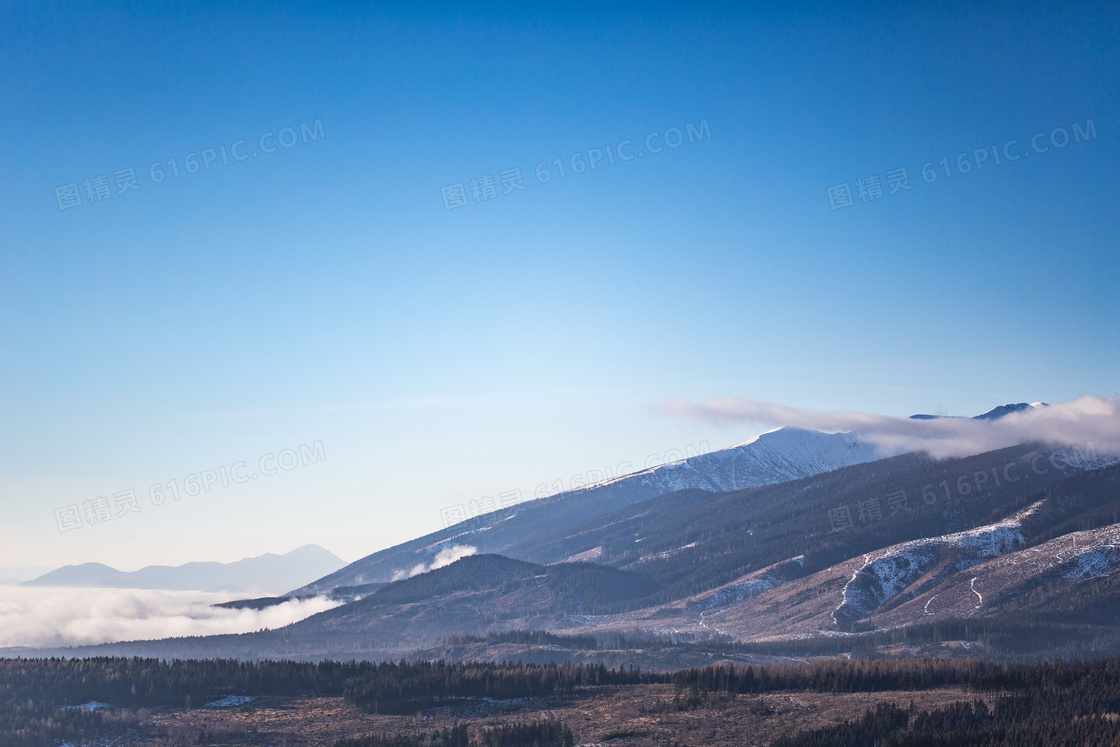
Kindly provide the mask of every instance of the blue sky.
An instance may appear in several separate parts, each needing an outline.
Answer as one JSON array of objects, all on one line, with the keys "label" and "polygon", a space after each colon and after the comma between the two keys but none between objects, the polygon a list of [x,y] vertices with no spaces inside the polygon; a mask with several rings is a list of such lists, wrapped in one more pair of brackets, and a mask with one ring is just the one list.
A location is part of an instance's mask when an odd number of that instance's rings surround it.
[{"label": "blue sky", "polygon": [[[229,560],[315,541],[349,559],[442,526],[440,508],[561,479],[688,446],[726,447],[770,426],[718,427],[665,414],[663,400],[736,396],[820,409],[972,414],[1008,401],[1058,401],[1117,392],[1118,81],[1120,16],[1113,5],[1003,9],[622,6],[543,12],[514,7],[190,6],[6,3],[0,11],[0,218],[0,563],[105,562],[124,568],[197,559]],[[155,507],[148,486],[321,440],[325,461]],[[60,534],[53,509],[134,488],[142,509]],[[631,160],[576,165],[626,140]],[[497,183],[494,199],[472,200],[470,182],[488,175]],[[524,189],[503,195],[500,172],[520,167]],[[469,204],[448,210],[441,188],[462,184]],[[883,196],[860,201],[857,180],[878,177]],[[111,196],[90,201],[83,182],[105,176]],[[62,209],[56,189],[76,183],[82,204]],[[847,182],[854,205],[834,208],[828,189]],[[889,193],[887,173],[904,167],[910,188]],[[132,168],[138,188],[118,194],[115,173]],[[221,156],[238,140],[243,162]],[[208,170],[190,165],[215,152]]]}]

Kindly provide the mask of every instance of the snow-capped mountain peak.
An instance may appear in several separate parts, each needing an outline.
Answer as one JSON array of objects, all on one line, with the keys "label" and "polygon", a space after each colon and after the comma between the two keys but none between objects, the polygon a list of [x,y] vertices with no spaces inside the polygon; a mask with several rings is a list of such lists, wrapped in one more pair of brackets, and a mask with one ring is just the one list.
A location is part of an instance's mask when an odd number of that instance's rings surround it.
[{"label": "snow-capped mountain peak", "polygon": [[802,478],[890,456],[875,445],[860,440],[851,434],[841,433],[830,434],[793,426],[788,426],[769,431],[739,444],[609,480],[581,489],[587,491],[626,481],[635,481],[659,494],[694,489],[716,492],[730,492]]}]

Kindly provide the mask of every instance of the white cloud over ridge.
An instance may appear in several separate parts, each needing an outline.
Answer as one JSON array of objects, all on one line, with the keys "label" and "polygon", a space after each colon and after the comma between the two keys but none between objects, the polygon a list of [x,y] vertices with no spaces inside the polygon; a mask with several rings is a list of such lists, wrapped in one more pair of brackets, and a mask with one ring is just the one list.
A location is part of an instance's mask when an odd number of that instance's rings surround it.
[{"label": "white cloud over ridge", "polygon": [[434,557],[431,564],[420,563],[407,570],[403,569],[395,571],[392,575],[391,581],[395,581],[413,577],[422,573],[444,567],[462,558],[476,554],[477,550],[474,546],[464,545],[456,545],[440,550]]},{"label": "white cloud over ridge", "polygon": [[697,403],[670,400],[663,405],[666,410],[676,415],[714,422],[751,422],[808,428],[825,431],[848,431],[890,453],[922,451],[936,458],[963,457],[1025,443],[1040,443],[1053,446],[1074,447],[1103,454],[1120,454],[1120,397],[1082,396],[1076,400],[1012,413],[995,420],[960,418],[917,419],[885,416],[859,412],[829,412],[791,407],[757,400],[728,397]]},{"label": "white cloud over ridge", "polygon": [[278,628],[341,604],[323,597],[291,601],[261,610],[216,608],[211,605],[231,600],[230,594],[198,592],[89,588],[0,586],[0,647],[24,646],[45,647],[80,645],[171,637],[251,632],[266,628]]}]

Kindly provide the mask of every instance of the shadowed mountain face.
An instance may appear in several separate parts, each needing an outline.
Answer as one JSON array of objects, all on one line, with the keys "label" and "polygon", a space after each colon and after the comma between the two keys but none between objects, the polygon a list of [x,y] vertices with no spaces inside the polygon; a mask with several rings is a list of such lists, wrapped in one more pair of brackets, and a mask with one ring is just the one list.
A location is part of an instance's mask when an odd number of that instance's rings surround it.
[{"label": "shadowed mountain face", "polygon": [[1024,403],[1016,403],[999,406],[983,414],[976,417],[976,419],[983,420],[996,420],[1010,414],[1020,412],[1047,406],[1043,403],[1036,403],[1032,404]]},{"label": "shadowed mountain face", "polygon": [[23,584],[27,586],[58,586],[182,590],[278,593],[338,569],[345,562],[317,545],[307,545],[282,555],[268,554],[231,563],[193,562],[178,566],[149,566],[134,572],[123,572],[98,563],[64,566]]},{"label": "shadowed mountain face", "polygon": [[[457,545],[469,545],[481,553],[509,553],[514,546],[533,545],[534,539],[605,515],[623,507],[671,493],[693,491],[724,493],[786,482],[885,457],[875,447],[846,434],[827,434],[799,428],[782,428],[736,446],[609,480],[595,485],[493,512],[371,555],[291,593],[298,594],[326,593],[337,587],[355,586],[392,580],[394,575],[420,564],[429,565],[438,552]],[[538,562],[557,562],[568,557],[562,554],[537,555],[533,559]]]},{"label": "shadowed mountain face", "polygon": [[537,624],[545,618],[555,625],[575,614],[584,614],[647,596],[655,590],[653,582],[639,574],[587,563],[568,563],[544,566],[495,555],[478,555],[464,558],[448,566],[404,580],[391,583],[362,600],[314,616],[306,626],[285,629],[297,640],[303,634],[318,638],[327,630],[343,631],[346,637],[361,636],[368,645],[394,646],[402,639],[431,644],[457,633],[480,633],[497,629],[513,629]]}]

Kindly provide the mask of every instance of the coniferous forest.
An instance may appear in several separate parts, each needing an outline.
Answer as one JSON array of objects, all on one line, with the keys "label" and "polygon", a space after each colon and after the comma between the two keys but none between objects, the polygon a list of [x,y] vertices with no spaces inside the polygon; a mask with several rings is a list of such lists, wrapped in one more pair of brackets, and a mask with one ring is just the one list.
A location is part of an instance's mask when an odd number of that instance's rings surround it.
[{"label": "coniferous forest", "polygon": [[[413,713],[488,700],[571,698],[591,700],[622,687],[671,686],[675,710],[697,709],[716,701],[784,692],[848,694],[959,688],[969,700],[929,711],[883,703],[856,719],[777,740],[776,747],[800,745],[1070,745],[1120,744],[1120,663],[1120,657],[1103,660],[1003,666],[975,660],[823,660],[815,663],[762,666],[716,666],[672,672],[612,669],[599,665],[535,665],[443,662],[351,663],[243,662],[228,660],[162,662],[150,659],[0,659],[0,744],[12,747],[35,747],[114,736],[112,709],[91,712],[74,707],[94,700],[115,709],[196,709],[213,700],[231,695],[315,696],[341,698],[352,707],[378,714]],[[561,722],[517,722],[467,731],[465,724],[408,736],[356,735],[339,747],[390,747],[410,745],[572,745],[571,732]]]}]

